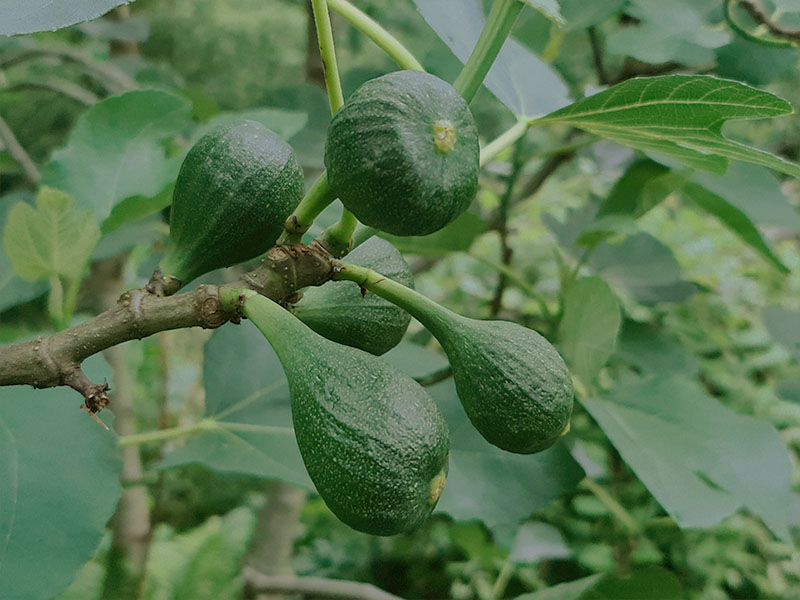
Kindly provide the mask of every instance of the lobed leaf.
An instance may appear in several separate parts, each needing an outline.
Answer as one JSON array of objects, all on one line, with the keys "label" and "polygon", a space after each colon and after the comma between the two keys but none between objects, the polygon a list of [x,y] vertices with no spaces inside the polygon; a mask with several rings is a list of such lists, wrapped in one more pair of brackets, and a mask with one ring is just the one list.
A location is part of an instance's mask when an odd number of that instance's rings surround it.
[{"label": "lobed leaf", "polygon": [[51,188],[42,187],[37,195],[35,208],[24,202],[19,202],[12,207],[7,216],[3,238],[4,248],[15,271],[24,279],[31,282],[59,277],[74,281],[80,278],[100,238],[100,231],[92,213],[78,212],[70,195]]},{"label": "lobed leaf", "polygon": [[532,122],[536,125],[565,124],[640,150],[659,152],[669,155],[694,168],[721,174],[727,170],[730,159],[745,161],[771,168],[796,177],[800,176],[800,166],[768,153],[725,138],[722,134],[722,126],[727,120],[769,118],[790,114],[792,109],[788,102],[772,94],[738,82],[709,76],[670,75],[666,76],[631,79]]},{"label": "lobed leaf", "polygon": [[785,445],[773,425],[734,412],[709,395],[694,381],[680,375],[658,376],[632,380],[619,384],[606,396],[584,399],[582,403],[595,419],[628,464],[661,505],[681,527],[707,527],[715,524],[743,506],[760,517],[777,536],[789,540],[788,521],[791,467]]}]

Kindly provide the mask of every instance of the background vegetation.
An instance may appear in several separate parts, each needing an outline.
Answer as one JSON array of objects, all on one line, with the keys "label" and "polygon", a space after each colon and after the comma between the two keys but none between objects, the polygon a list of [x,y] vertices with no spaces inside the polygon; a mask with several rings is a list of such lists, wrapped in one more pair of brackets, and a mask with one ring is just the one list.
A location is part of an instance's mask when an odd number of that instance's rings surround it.
[{"label": "background vegetation", "polygon": [[[579,394],[570,432],[556,448],[524,458],[493,450],[467,427],[439,348],[418,324],[386,358],[426,384],[450,423],[453,439],[450,479],[437,511],[416,533],[382,539],[354,532],[336,520],[312,491],[290,436],[239,428],[240,423],[289,424],[283,371],[252,325],[168,332],[117,347],[91,360],[87,371],[111,384],[119,442],[85,417],[74,391],[0,387],[0,475],[0,505],[0,598],[74,598],[223,599],[274,591],[278,574],[365,581],[404,598],[500,599],[645,598],[800,598],[798,447],[800,443],[800,225],[798,180],[754,164],[733,161],[724,175],[691,169],[662,153],[637,151],[563,124],[532,128],[483,169],[479,195],[471,210],[448,228],[426,238],[390,238],[414,267],[417,289],[465,316],[512,319],[538,330],[557,344],[577,378]],[[143,287],[163,251],[172,183],[185,152],[200,135],[222,119],[257,118],[294,146],[310,183],[320,173],[329,112],[309,6],[302,0],[141,0],[97,20],[53,32],[0,38],[0,216],[5,254],[0,253],[0,341],[10,343],[43,334],[109,308],[124,289]],[[484,145],[526,117],[538,116],[639,75],[712,74],[772,92],[800,108],[796,27],[800,25],[800,5],[794,0],[759,2],[774,28],[756,22],[744,3],[715,0],[559,0],[525,8],[496,67],[472,105]],[[360,0],[355,4],[399,38],[432,73],[453,82],[478,35],[481,8],[476,0]],[[342,17],[332,17],[345,97],[363,82],[398,66]],[[794,161],[800,160],[800,120],[792,117],[727,124],[725,135]],[[44,266],[20,255],[27,219],[59,221],[68,225],[50,234],[53,261]],[[339,207],[324,212],[311,234],[337,221]],[[228,281],[232,273],[220,271],[204,281]]]}]

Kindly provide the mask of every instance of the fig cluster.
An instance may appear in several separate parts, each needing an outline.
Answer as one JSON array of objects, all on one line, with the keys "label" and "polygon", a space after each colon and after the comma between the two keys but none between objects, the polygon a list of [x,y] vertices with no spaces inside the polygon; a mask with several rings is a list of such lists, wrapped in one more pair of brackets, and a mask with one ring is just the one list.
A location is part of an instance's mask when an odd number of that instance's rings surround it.
[{"label": "fig cluster", "polygon": [[[573,401],[572,378],[557,351],[538,333],[509,322],[467,320],[414,291],[410,268],[390,242],[373,236],[344,257],[339,279],[308,290],[289,309],[253,292],[246,292],[241,311],[258,327],[276,351],[288,378],[296,439],[307,470],[322,498],[341,520],[359,530],[384,536],[413,528],[429,515],[440,497],[448,471],[449,435],[447,424],[423,387],[379,358],[403,339],[412,315],[436,337],[448,357],[460,399],[471,422],[488,442],[513,453],[540,452],[555,443],[568,427]],[[447,82],[421,71],[399,71],[368,81],[349,98],[330,123],[324,156],[330,190],[363,224],[394,235],[427,235],[447,226],[469,207],[478,188],[479,150],[477,129],[467,103]],[[151,283],[162,293],[171,293],[205,273],[258,257],[274,245],[303,197],[304,177],[291,146],[258,122],[245,121],[213,130],[198,141],[187,154],[175,185],[167,250]]]}]

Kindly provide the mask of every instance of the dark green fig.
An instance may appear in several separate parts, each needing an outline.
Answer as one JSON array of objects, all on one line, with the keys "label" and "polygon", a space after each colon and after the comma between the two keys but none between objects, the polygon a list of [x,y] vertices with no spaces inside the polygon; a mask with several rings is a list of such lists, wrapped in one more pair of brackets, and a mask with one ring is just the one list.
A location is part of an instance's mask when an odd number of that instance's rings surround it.
[{"label": "dark green fig", "polygon": [[451,85],[433,75],[419,71],[398,71],[368,81],[352,94],[333,118],[329,127],[325,153],[325,163],[331,188],[344,204],[362,223],[396,235],[424,235],[437,231],[455,219],[467,209],[478,189],[479,147],[477,130],[467,103]]},{"label": "dark green fig", "polygon": [[423,324],[438,340],[448,357],[459,397],[469,419],[488,442],[507,451],[524,454],[541,451],[553,445],[567,429],[573,405],[574,391],[571,376],[563,360],[555,348],[538,333],[515,323],[500,321],[481,321],[460,316],[422,295],[375,273],[354,265],[344,264],[337,278],[352,280],[403,308]]},{"label": "dark green fig", "polygon": [[[316,332],[331,340],[378,355],[383,354],[397,345],[407,330],[411,317],[407,312],[371,292],[364,293],[351,283],[331,281],[321,286],[310,288],[304,292],[304,297],[295,307],[295,315]],[[372,237],[352,251],[342,260],[374,270],[413,289],[413,278],[408,265],[398,250],[389,242],[377,237]]]},{"label": "dark green fig", "polygon": [[165,255],[160,264],[160,270],[167,278],[180,280],[178,285],[184,285],[204,273],[254,258],[272,247],[282,231],[284,222],[301,200],[304,192],[303,174],[291,147],[272,131],[255,121],[244,121],[237,124],[224,126],[205,135],[191,148],[184,161],[176,182],[171,212],[170,232]]},{"label": "dark green fig", "polygon": [[395,370],[381,359],[365,352],[330,341],[317,334],[288,312],[263,296],[251,295],[244,300],[243,312],[259,328],[276,351],[288,378],[295,435],[305,466],[320,495],[335,515],[354,529],[377,535],[391,535],[414,528],[430,515],[442,491],[448,469],[449,437],[447,425],[430,396],[411,378]]}]

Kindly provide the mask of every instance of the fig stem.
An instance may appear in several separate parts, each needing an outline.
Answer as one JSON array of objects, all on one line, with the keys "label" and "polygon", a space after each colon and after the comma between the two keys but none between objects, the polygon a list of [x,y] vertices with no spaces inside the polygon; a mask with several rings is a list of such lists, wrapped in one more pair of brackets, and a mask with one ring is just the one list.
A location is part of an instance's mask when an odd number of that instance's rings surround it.
[{"label": "fig stem", "polygon": [[391,34],[365,13],[346,0],[328,0],[329,7],[343,17],[354,27],[369,38],[392,58],[401,68],[409,70],[425,70],[423,66],[405,46]]},{"label": "fig stem", "polygon": [[327,176],[327,172],[324,171],[311,187],[293,213],[287,220],[284,226],[285,232],[276,244],[281,245],[300,243],[302,236],[311,226],[318,215],[336,199],[329,187]]},{"label": "fig stem", "polygon": [[312,0],[312,6],[317,34],[323,66],[326,85],[332,114],[335,114],[344,103],[339,73],[335,51],[334,41],[327,0]]},{"label": "fig stem", "polygon": [[456,314],[424,295],[384,276],[371,269],[347,263],[340,263],[340,268],[333,277],[334,280],[349,280],[402,308],[423,324],[434,336],[451,323],[453,318],[460,318]]},{"label": "fig stem", "polygon": [[524,2],[517,0],[496,0],[493,4],[484,27],[470,57],[452,86],[469,102],[473,99],[506,40],[520,12],[524,6]]}]

